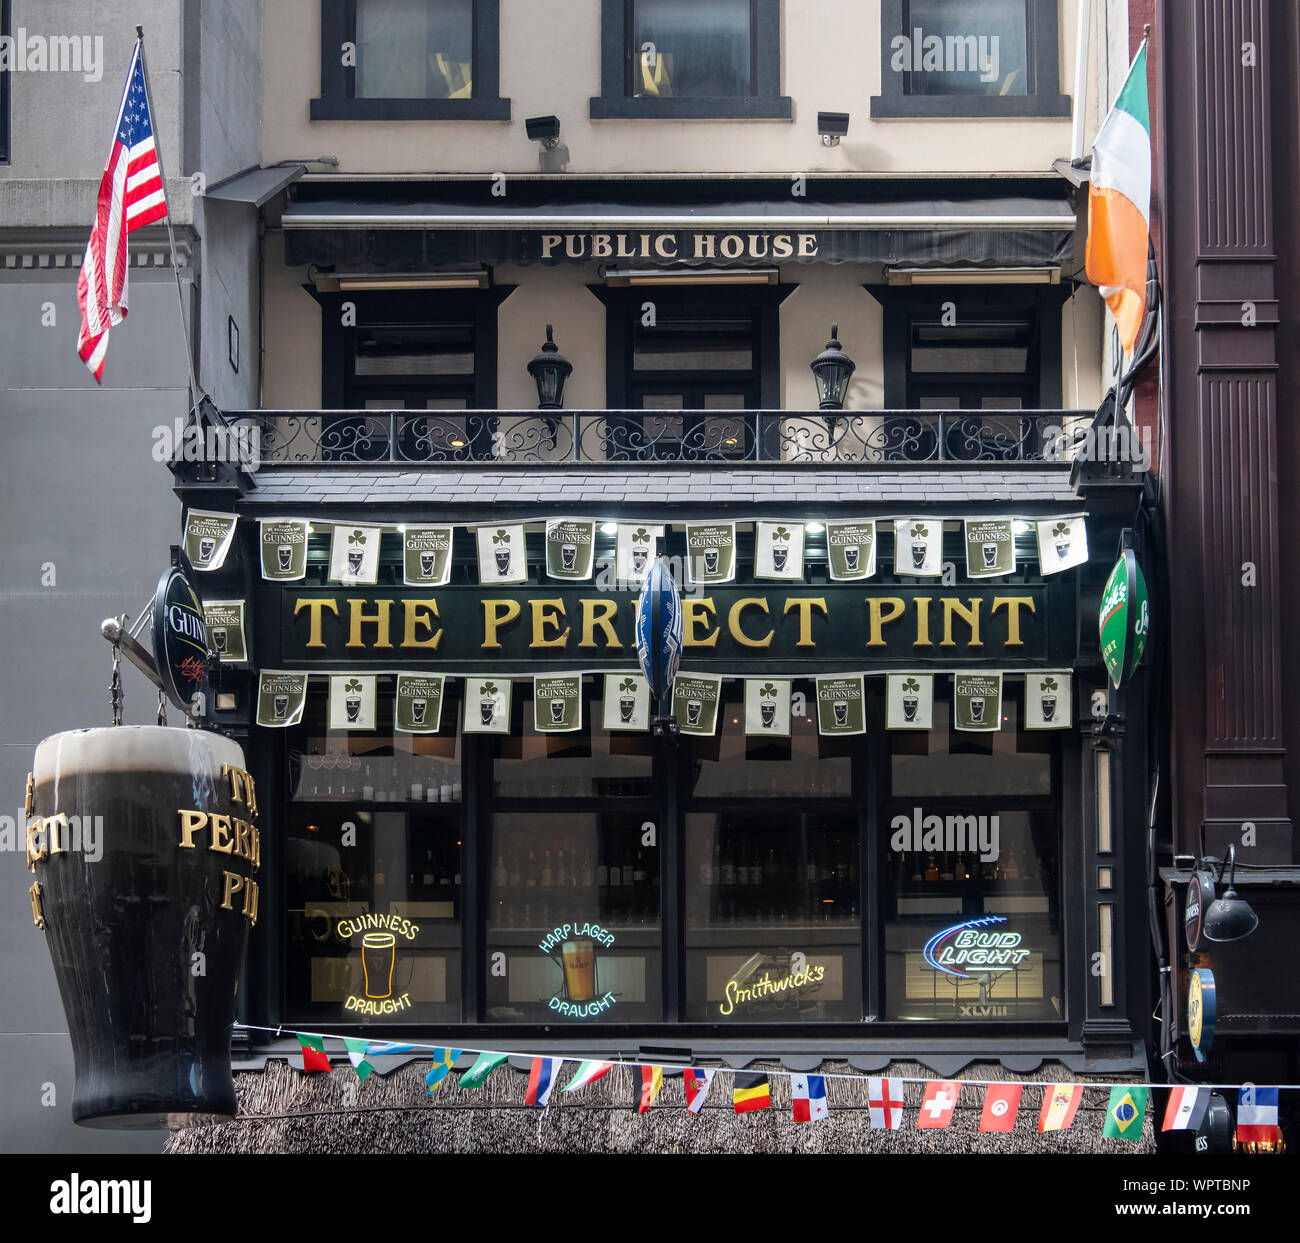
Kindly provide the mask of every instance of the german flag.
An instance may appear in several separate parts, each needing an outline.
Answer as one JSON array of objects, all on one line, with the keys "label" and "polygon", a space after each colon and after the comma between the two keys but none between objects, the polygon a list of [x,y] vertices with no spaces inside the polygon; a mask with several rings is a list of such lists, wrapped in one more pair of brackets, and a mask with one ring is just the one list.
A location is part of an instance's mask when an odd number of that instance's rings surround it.
[{"label": "german flag", "polygon": [[754,1074],[736,1073],[733,1088],[733,1098],[734,1110],[737,1114],[770,1108],[771,1104],[769,1081],[765,1074]]}]

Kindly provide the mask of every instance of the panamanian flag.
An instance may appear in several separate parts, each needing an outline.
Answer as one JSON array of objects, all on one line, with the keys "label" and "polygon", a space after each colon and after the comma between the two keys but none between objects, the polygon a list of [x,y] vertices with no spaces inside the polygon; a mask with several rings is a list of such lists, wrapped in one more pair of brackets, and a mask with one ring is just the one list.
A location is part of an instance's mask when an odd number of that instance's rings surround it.
[{"label": "panamanian flag", "polygon": [[1275,1087],[1251,1087],[1240,1088],[1237,1116],[1236,1139],[1240,1142],[1275,1142],[1280,1138],[1279,1121],[1279,1090]]},{"label": "panamanian flag", "polygon": [[715,1069],[686,1068],[683,1073],[688,1113],[699,1114],[704,1105],[716,1073]]},{"label": "panamanian flag", "polygon": [[797,1074],[793,1076],[793,1114],[795,1122],[815,1122],[827,1116],[828,1108],[824,1076]]},{"label": "panamanian flag", "polygon": [[563,1058],[536,1057],[532,1060],[525,1101],[528,1106],[547,1107]]}]

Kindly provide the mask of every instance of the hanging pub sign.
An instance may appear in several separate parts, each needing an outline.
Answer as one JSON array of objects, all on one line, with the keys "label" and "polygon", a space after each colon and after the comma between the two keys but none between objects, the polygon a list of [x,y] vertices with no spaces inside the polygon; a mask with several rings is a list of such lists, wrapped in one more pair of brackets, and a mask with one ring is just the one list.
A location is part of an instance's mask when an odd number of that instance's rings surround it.
[{"label": "hanging pub sign", "polygon": [[963,523],[966,553],[966,576],[973,578],[984,578],[1014,573],[1016,566],[1014,534],[1014,521],[1008,518],[980,519],[966,518]]},{"label": "hanging pub sign", "polygon": [[679,673],[673,683],[673,714],[677,721],[680,732],[686,734],[713,736],[716,730],[718,712],[721,696],[722,677],[713,675],[692,673]]},{"label": "hanging pub sign", "polygon": [[1215,882],[1213,873],[1203,870],[1194,870],[1189,878],[1184,910],[1184,932],[1188,950],[1194,953],[1201,948],[1205,914],[1215,897]]},{"label": "hanging pub sign", "polygon": [[1072,714],[1071,673],[1067,670],[1025,673],[1024,728],[1032,730],[1051,729],[1069,729],[1073,726]]},{"label": "hanging pub sign", "polygon": [[259,519],[259,538],[262,579],[276,581],[296,581],[305,578],[310,521],[305,519]]},{"label": "hanging pub sign", "polygon": [[351,585],[374,585],[377,581],[382,528],[378,526],[355,524],[335,524],[332,533],[328,576],[331,581]]},{"label": "hanging pub sign", "polygon": [[435,734],[439,732],[445,683],[443,675],[428,674],[398,673],[396,683],[394,728],[400,732],[418,734]]},{"label": "hanging pub sign", "polygon": [[667,716],[666,708],[680,663],[683,646],[683,610],[679,588],[666,561],[661,558],[654,562],[644,580],[637,603],[635,622],[635,648],[638,662],[654,698],[660,716]]},{"label": "hanging pub sign", "polygon": [[242,600],[208,600],[203,603],[204,618],[209,646],[222,663],[238,664],[247,662],[248,658],[244,628],[246,601]]},{"label": "hanging pub sign", "polygon": [[1134,672],[1141,660],[1145,646],[1150,622],[1146,584],[1134,552],[1130,549],[1124,549],[1109,576],[1103,590],[1099,618],[1099,632],[1102,657],[1114,686],[1118,689],[1126,678]]},{"label": "hanging pub sign", "polygon": [[956,730],[972,732],[995,731],[1001,728],[1002,673],[959,672],[952,675],[954,724]]},{"label": "hanging pub sign", "polygon": [[1086,525],[1083,515],[1068,516],[1038,520],[1036,526],[1040,573],[1044,575],[1056,573],[1084,563],[1088,560]]},{"label": "hanging pub sign", "polygon": [[376,729],[376,675],[345,673],[329,676],[328,728],[332,730],[351,731],[372,730]]},{"label": "hanging pub sign", "polygon": [[463,733],[506,734],[510,732],[512,685],[510,678],[478,676],[465,678]]},{"label": "hanging pub sign", "polygon": [[188,566],[182,553],[180,566],[171,567],[160,577],[155,593],[152,615],[152,631],[155,661],[163,690],[174,705],[187,713],[194,707],[196,695],[206,695],[209,649],[202,603],[190,583],[187,572]]},{"label": "hanging pub sign", "polygon": [[582,699],[583,677],[582,673],[537,675],[533,681],[534,728],[539,733],[557,733],[574,732],[582,729]]},{"label": "hanging pub sign", "polygon": [[238,520],[236,514],[190,509],[186,515],[184,538],[184,550],[193,570],[209,572],[221,569],[231,545]]},{"label": "hanging pub sign", "polygon": [[257,710],[257,724],[264,727],[284,728],[296,725],[302,720],[308,686],[308,674],[288,671],[262,670],[259,675]]},{"label": "hanging pub sign", "polygon": [[707,585],[728,583],[734,579],[736,570],[736,535],[735,522],[685,523],[687,555],[687,582],[692,585]]},{"label": "hanging pub sign", "polygon": [[[38,744],[28,784],[28,866],[37,876],[31,892],[36,925],[44,931],[68,1026],[76,1068],[70,1109],[75,1123],[98,1127],[164,1127],[202,1120],[194,1115],[233,1115],[237,1106],[229,1056],[237,987],[249,931],[258,917],[260,848],[255,787],[238,744],[204,729],[116,726],[55,734]],[[93,851],[76,828],[94,821],[107,825]]]},{"label": "hanging pub sign", "polygon": [[642,731],[650,729],[651,699],[649,682],[643,675],[634,673],[606,673],[604,677],[602,725],[606,731]]},{"label": "hanging pub sign", "polygon": [[657,557],[660,543],[664,537],[665,526],[648,523],[619,523],[616,539],[616,577],[621,582],[640,585],[649,567]]},{"label": "hanging pub sign", "polygon": [[804,574],[804,527],[802,522],[786,521],[756,520],[755,525],[755,542],[753,578],[760,579],[793,580],[802,581]]},{"label": "hanging pub sign", "polygon": [[829,575],[832,581],[856,581],[873,577],[876,569],[876,522],[870,519],[857,519],[848,521],[829,521],[825,523]]},{"label": "hanging pub sign", "polygon": [[865,703],[863,674],[821,677],[816,678],[816,693],[819,733],[823,735],[848,735],[865,733]]},{"label": "hanging pub sign", "polygon": [[549,577],[567,580],[586,580],[591,578],[594,559],[596,521],[590,519],[574,518],[547,519],[545,526],[545,548],[546,570]]},{"label": "hanging pub sign", "polygon": [[792,679],[771,678],[745,678],[744,683],[744,732],[747,737],[790,737]]},{"label": "hanging pub sign", "polygon": [[449,582],[451,572],[454,528],[450,526],[407,526],[403,534],[404,583],[409,586],[442,586]]},{"label": "hanging pub sign", "polygon": [[476,528],[476,534],[480,581],[485,584],[525,583],[528,578],[524,524],[489,525]]},{"label": "hanging pub sign", "polygon": [[923,519],[898,519],[894,520],[895,538],[894,571],[899,575],[917,577],[934,577],[942,574],[942,551],[943,519]]},{"label": "hanging pub sign", "polygon": [[886,675],[886,728],[892,730],[905,730],[910,729],[927,730],[933,727],[933,687],[934,675],[929,673],[891,673]]},{"label": "hanging pub sign", "polygon": [[1197,1061],[1204,1063],[1213,1044],[1217,1014],[1215,977],[1211,969],[1195,968],[1190,971],[1187,1009],[1188,1017],[1188,1034]]}]

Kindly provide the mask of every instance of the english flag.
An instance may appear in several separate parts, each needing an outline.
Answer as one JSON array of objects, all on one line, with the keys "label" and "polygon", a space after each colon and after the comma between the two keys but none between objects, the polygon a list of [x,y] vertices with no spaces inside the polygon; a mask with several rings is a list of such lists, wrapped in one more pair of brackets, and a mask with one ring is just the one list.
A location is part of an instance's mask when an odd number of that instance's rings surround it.
[{"label": "english flag", "polygon": [[1175,1087],[1171,1092],[1161,1127],[1162,1131],[1181,1130],[1199,1131],[1207,1114],[1210,1101],[1210,1089],[1189,1085]]},{"label": "english flag", "polygon": [[1039,1133],[1043,1133],[1067,1129],[1071,1126],[1082,1099],[1083,1091],[1082,1085],[1065,1083],[1047,1085],[1044,1089],[1038,1127]]},{"label": "english flag", "polygon": [[795,1122],[814,1122],[828,1115],[828,1109],[825,1080],[824,1076],[795,1074],[792,1082],[793,1104],[793,1114]]},{"label": "english flag", "polygon": [[560,1058],[536,1057],[532,1059],[530,1074],[526,1091],[525,1104],[532,1106],[545,1107],[549,1101],[549,1097],[553,1089],[559,1068],[564,1059]]},{"label": "english flag", "polygon": [[698,1114],[704,1106],[716,1072],[714,1069],[706,1069],[686,1068],[683,1072],[688,1113]]},{"label": "english flag", "polygon": [[926,1086],[925,1093],[918,1118],[917,1129],[937,1129],[946,1128],[951,1124],[955,1107],[960,1091],[960,1083],[952,1081],[929,1081]]},{"label": "english flag", "polygon": [[133,231],[166,218],[168,211],[148,101],[141,42],[136,42],[110,149],[99,186],[96,217],[77,280],[77,296],[82,318],[77,352],[97,381],[101,382],[110,328],[121,323],[127,314],[128,236]]},{"label": "english flag", "polygon": [[897,1080],[885,1077],[868,1077],[868,1098],[871,1129],[900,1129],[903,1121],[903,1084]]},{"label": "english flag", "polygon": [[986,1087],[984,1105],[979,1126],[980,1132],[1011,1132],[1014,1128],[1022,1091],[1022,1084],[990,1084]]}]

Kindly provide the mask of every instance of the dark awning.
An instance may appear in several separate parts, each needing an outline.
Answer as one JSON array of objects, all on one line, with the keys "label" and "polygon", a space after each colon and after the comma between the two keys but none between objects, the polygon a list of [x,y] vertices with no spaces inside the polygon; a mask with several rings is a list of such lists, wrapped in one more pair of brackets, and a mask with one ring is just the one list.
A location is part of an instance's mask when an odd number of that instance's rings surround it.
[{"label": "dark awning", "polygon": [[303,163],[254,169],[227,179],[206,191],[205,198],[223,201],[244,203],[259,208],[306,173],[306,167]]}]

